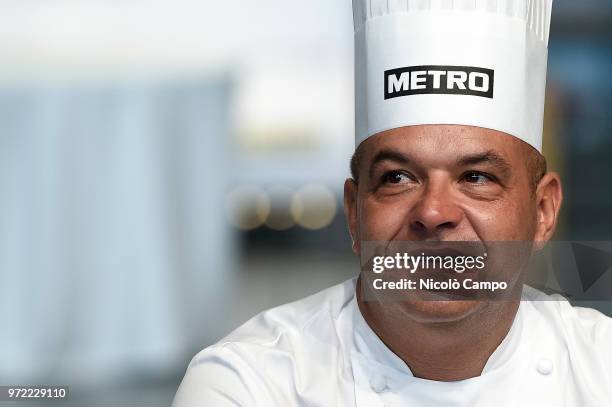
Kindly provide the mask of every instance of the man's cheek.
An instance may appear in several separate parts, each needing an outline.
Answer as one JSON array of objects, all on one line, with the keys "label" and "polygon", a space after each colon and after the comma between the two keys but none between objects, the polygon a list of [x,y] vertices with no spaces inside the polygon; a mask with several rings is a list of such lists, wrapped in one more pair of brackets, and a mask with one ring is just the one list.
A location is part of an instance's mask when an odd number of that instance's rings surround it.
[{"label": "man's cheek", "polygon": [[502,205],[491,208],[481,208],[477,211],[472,210],[468,211],[468,217],[473,228],[483,241],[494,242],[525,240],[529,239],[530,221],[527,214],[515,207]]},{"label": "man's cheek", "polygon": [[363,204],[363,211],[361,215],[360,226],[360,239],[366,241],[387,241],[395,239],[401,239],[401,232],[408,222],[407,218],[408,208],[404,205],[395,205],[375,203],[369,203]]}]

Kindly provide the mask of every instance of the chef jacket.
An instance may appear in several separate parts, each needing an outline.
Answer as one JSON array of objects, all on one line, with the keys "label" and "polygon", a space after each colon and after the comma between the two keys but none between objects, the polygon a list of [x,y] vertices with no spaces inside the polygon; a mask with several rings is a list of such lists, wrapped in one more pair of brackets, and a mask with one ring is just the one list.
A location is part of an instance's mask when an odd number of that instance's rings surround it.
[{"label": "chef jacket", "polygon": [[358,279],[354,278],[301,300],[269,310],[256,316],[216,344],[203,350],[193,357],[173,402],[173,407],[278,406],[322,407],[339,406],[377,407],[390,406],[577,406],[612,407],[612,320],[596,310],[572,306],[560,296],[548,296],[526,285],[516,317],[507,335],[488,360],[480,376],[459,381],[445,382],[414,377],[408,366],[383,343],[364,320],[357,305],[355,287]]}]

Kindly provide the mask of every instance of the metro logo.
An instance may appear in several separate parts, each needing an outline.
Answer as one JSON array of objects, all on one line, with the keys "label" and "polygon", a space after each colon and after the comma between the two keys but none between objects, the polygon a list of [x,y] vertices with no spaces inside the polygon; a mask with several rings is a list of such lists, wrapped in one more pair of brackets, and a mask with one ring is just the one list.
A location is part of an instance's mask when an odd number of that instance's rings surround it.
[{"label": "metro logo", "polygon": [[444,66],[433,65],[429,66],[417,66],[392,69],[384,71],[384,100],[403,96],[423,94],[447,94],[466,95],[493,98],[494,70],[476,67],[458,66]]}]

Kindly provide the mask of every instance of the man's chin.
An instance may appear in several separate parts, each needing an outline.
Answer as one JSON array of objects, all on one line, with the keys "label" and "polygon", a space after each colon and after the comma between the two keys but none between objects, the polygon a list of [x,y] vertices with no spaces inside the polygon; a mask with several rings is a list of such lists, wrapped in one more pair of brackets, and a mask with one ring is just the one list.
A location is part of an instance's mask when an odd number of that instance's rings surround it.
[{"label": "man's chin", "polygon": [[437,323],[452,322],[457,322],[465,318],[483,306],[483,301],[471,300],[451,300],[440,297],[440,299],[434,298],[435,294],[431,293],[427,293],[427,298],[418,300],[411,300],[401,302],[402,311],[406,313],[414,320],[421,322]]}]

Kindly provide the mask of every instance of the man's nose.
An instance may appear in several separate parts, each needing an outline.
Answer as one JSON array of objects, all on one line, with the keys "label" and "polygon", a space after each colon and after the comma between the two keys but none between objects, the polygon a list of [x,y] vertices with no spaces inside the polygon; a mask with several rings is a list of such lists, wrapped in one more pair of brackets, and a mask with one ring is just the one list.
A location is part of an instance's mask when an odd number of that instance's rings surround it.
[{"label": "man's nose", "polygon": [[456,229],[459,225],[463,217],[463,212],[454,200],[449,186],[441,183],[436,185],[430,184],[423,189],[422,194],[410,212],[410,227],[412,232],[420,239],[432,238],[443,239],[445,234]]}]

